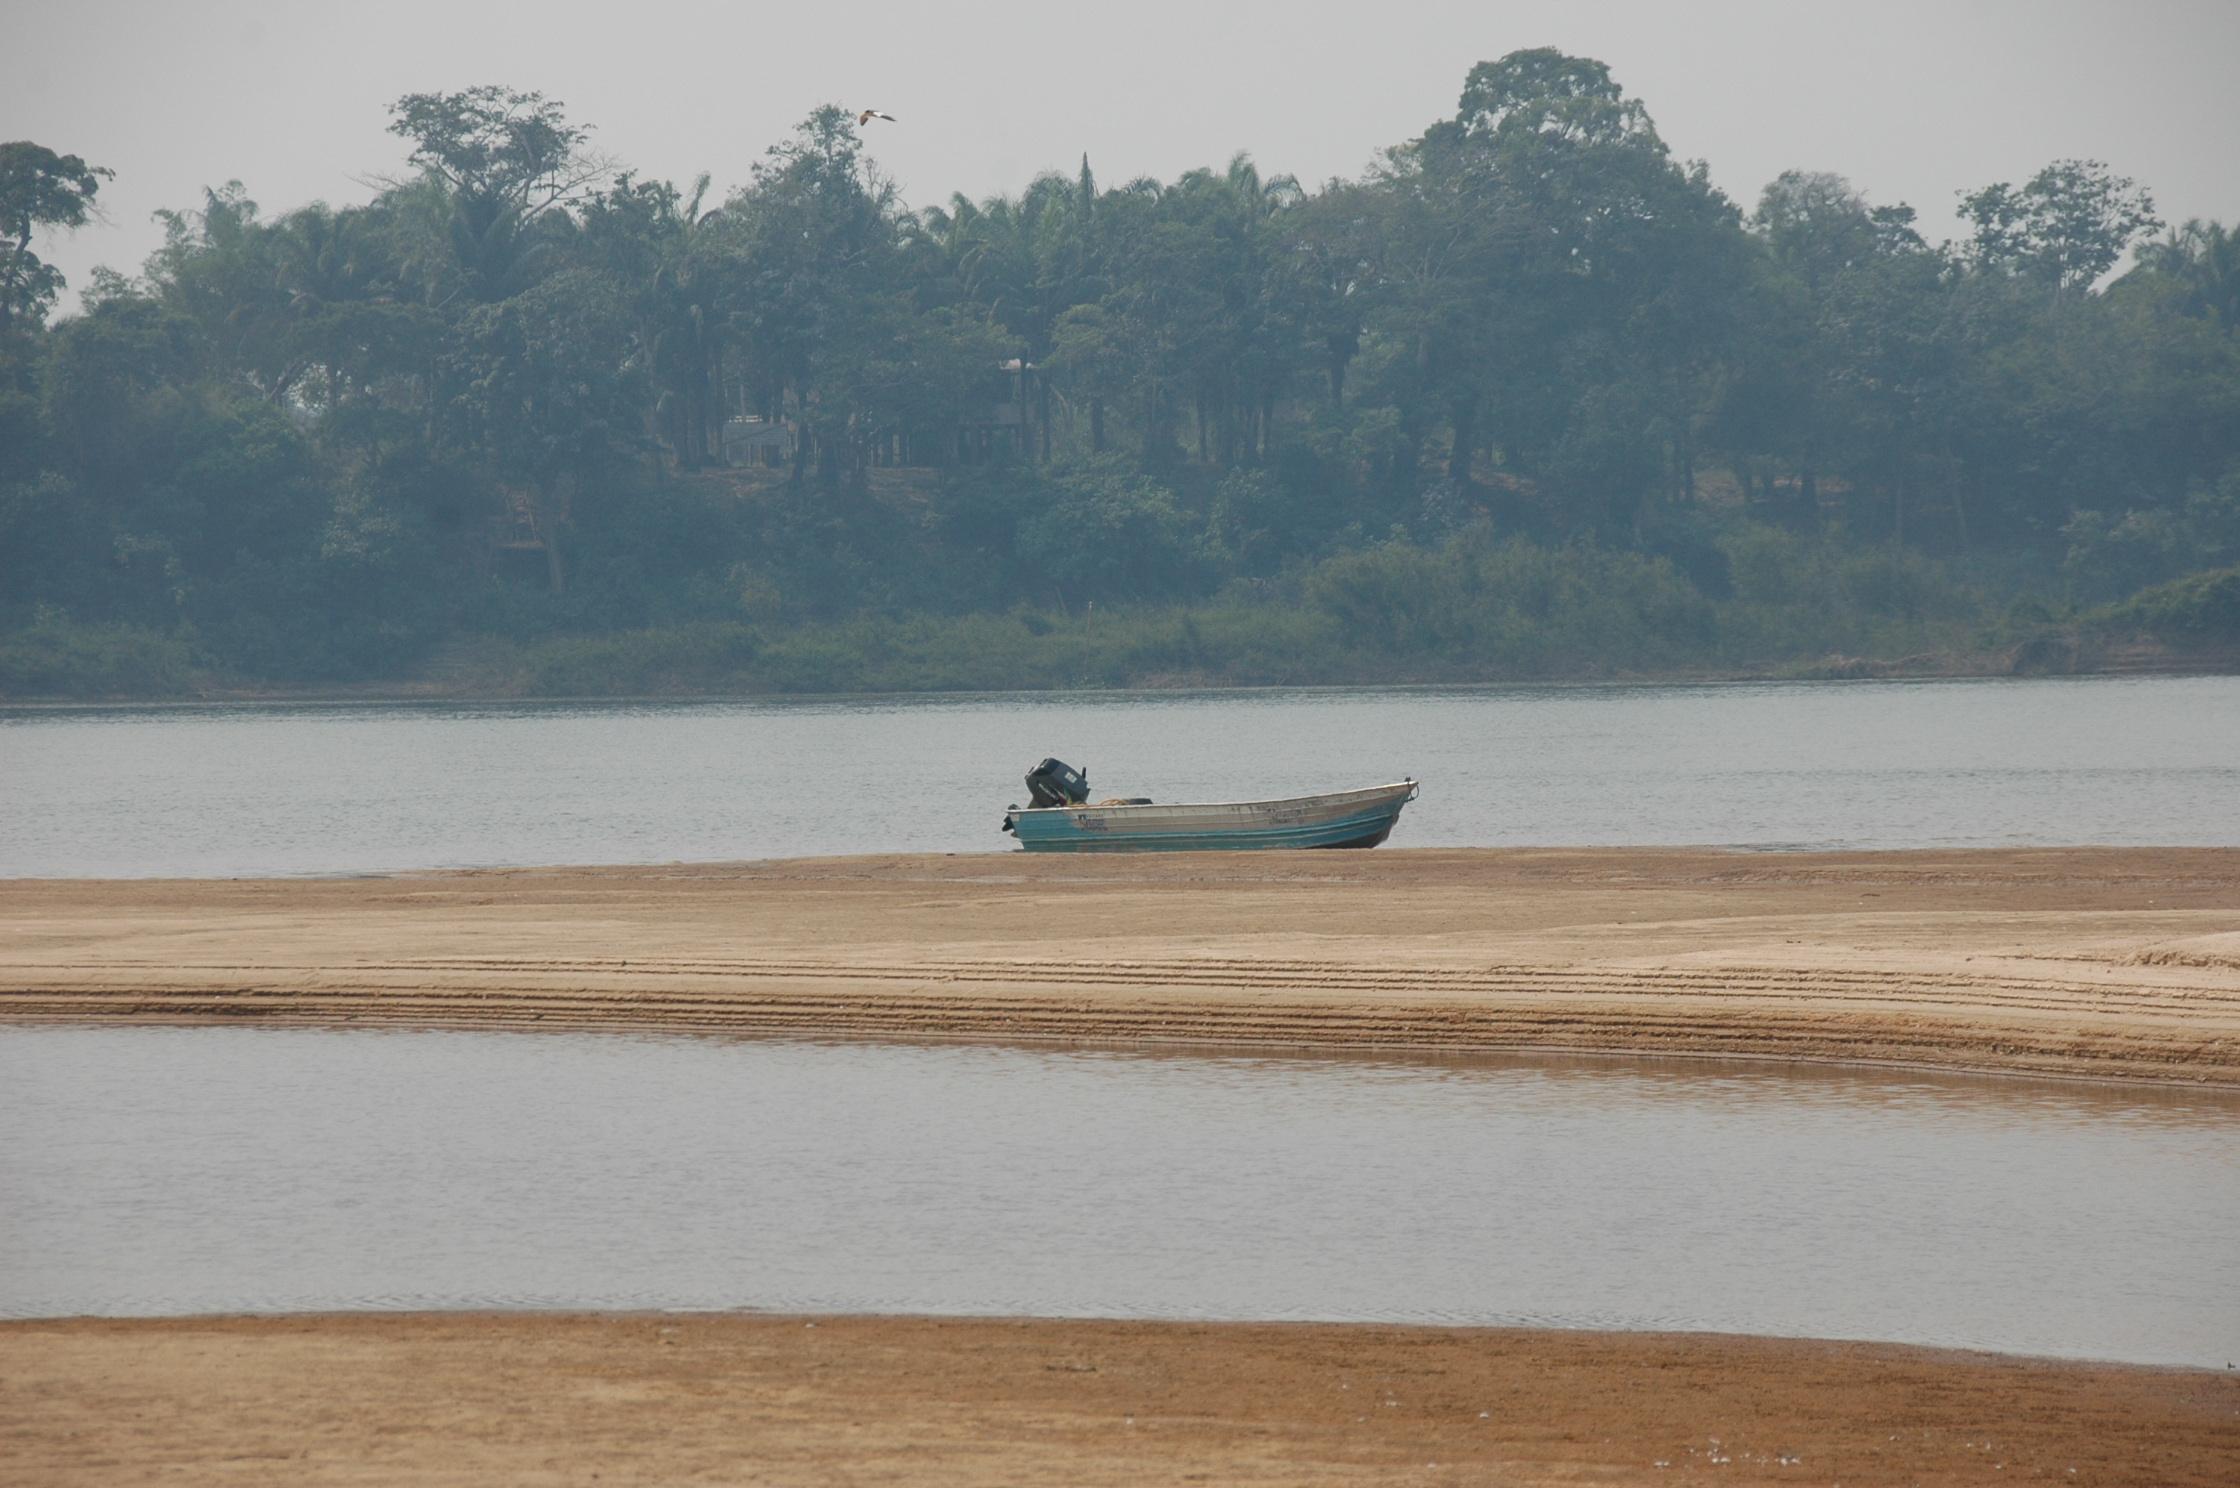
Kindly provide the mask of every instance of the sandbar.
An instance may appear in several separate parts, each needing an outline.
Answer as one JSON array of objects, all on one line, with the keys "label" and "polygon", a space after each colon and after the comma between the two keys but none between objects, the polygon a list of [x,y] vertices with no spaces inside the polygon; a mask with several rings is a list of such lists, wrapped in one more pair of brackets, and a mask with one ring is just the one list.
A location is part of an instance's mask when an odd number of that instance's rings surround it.
[{"label": "sandbar", "polygon": [[1764,853],[1686,849],[1458,850],[1079,856],[1008,853],[864,857],[648,867],[501,869],[334,879],[0,881],[0,1019],[596,1029],[1436,1052],[1532,1050],[1859,1063],[2240,1087],[2240,850],[2079,848],[1897,853]]}]

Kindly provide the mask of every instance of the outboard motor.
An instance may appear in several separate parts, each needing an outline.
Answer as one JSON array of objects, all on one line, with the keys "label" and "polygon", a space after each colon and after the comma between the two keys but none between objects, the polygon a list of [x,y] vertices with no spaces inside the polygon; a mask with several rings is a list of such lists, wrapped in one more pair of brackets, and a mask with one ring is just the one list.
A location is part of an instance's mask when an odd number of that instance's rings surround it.
[{"label": "outboard motor", "polygon": [[1046,758],[1026,774],[1033,807],[1042,808],[1084,804],[1089,798],[1089,782],[1085,771],[1079,771],[1055,758]]}]

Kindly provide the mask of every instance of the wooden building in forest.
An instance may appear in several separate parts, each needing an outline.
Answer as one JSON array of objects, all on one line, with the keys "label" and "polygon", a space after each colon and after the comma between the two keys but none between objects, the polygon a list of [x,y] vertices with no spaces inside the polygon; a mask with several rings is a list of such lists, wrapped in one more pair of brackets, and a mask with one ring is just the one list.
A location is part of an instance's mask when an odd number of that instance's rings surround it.
[{"label": "wooden building in forest", "polygon": [[793,457],[795,433],[790,420],[765,418],[740,412],[725,420],[720,433],[722,463],[731,466],[758,465],[774,466],[784,464]]}]

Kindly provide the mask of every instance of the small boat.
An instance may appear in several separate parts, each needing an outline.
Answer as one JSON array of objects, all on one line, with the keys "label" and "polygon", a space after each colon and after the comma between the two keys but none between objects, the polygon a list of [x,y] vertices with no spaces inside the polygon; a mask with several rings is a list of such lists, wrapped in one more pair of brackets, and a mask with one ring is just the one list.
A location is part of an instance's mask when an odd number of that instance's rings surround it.
[{"label": "small boat", "polygon": [[1009,808],[1001,826],[1030,851],[1162,851],[1373,847],[1387,839],[1404,805],[1416,798],[1419,787],[1413,778],[1368,788],[1274,800],[1193,804],[1160,804],[1142,799],[1088,804],[1086,776],[1055,760],[1046,760],[1027,777],[1036,805]]}]

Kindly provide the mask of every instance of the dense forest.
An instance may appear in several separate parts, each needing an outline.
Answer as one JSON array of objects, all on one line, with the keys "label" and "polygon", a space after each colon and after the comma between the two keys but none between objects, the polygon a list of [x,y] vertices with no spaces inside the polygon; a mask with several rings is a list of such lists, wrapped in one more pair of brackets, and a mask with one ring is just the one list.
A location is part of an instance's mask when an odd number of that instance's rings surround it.
[{"label": "dense forest", "polygon": [[229,689],[417,688],[549,694],[1713,674],[2079,665],[2119,641],[2212,658],[2240,641],[2240,245],[2222,224],[2159,222],[2147,191],[2095,161],[2066,160],[1963,196],[1964,239],[1927,243],[1907,205],[1875,205],[1834,174],[1787,171],[1745,208],[1678,159],[1601,63],[1543,49],[1471,68],[1457,107],[1356,178],[1311,187],[1238,158],[1173,179],[1100,184],[1087,160],[1005,197],[910,209],[867,152],[867,130],[909,127],[819,108],[727,199],[622,169],[554,99],[492,86],[399,99],[390,120],[410,163],[366,205],[266,211],[236,182],[161,217],[167,240],[135,276],[97,270],[73,315],[33,236],[86,221],[108,173],[52,144],[0,143],[0,695],[165,695]]}]

